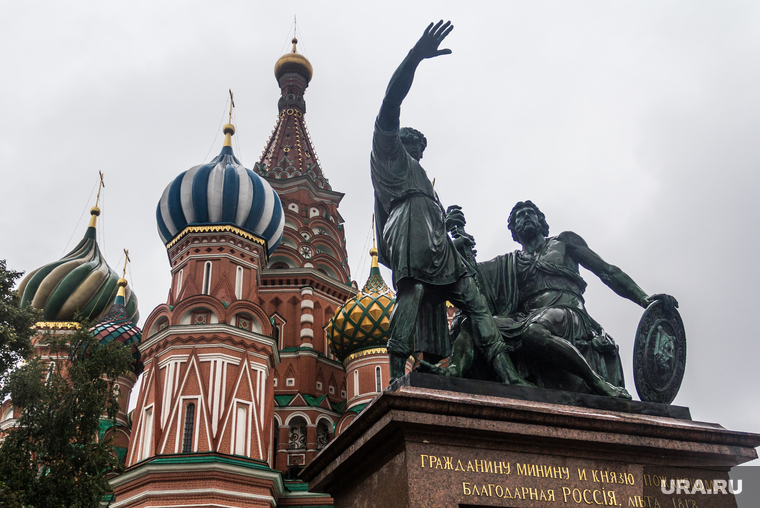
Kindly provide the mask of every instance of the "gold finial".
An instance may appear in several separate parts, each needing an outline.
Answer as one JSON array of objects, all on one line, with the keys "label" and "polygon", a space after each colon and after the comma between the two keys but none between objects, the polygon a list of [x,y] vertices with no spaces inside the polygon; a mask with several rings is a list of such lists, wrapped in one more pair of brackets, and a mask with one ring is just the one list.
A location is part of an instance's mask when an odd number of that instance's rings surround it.
[{"label": "gold finial", "polygon": [[292,53],[297,53],[297,49],[296,46],[298,42],[297,37],[296,39],[297,27],[297,18],[295,14],[294,15],[294,36],[292,40],[293,47],[292,49]]},{"label": "gold finial", "polygon": [[227,146],[231,147],[231,137],[235,132],[235,127],[231,124],[233,110],[234,106],[234,96],[230,88],[229,90],[230,98],[230,102],[229,119],[228,124],[224,125],[223,130],[224,135],[225,133],[225,140],[223,146]]},{"label": "gold finial", "polygon": [[126,293],[125,289],[128,283],[125,277],[126,273],[127,265],[131,260],[129,257],[129,251],[125,248],[123,250],[125,255],[125,259],[122,276],[117,282],[119,288],[117,293],[117,297],[120,296],[124,298],[126,304]]},{"label": "gold finial", "polygon": [[99,200],[102,188],[106,187],[105,186],[104,181],[104,176],[103,174],[100,170],[98,171],[99,175],[99,185],[98,192],[96,198],[96,202],[95,207],[97,207],[99,203]]},{"label": "gold finial", "polygon": [[372,247],[369,252],[372,258],[371,265],[372,268],[379,268],[378,261],[378,251],[376,247],[375,230],[375,215],[373,212],[371,228],[372,232]]},{"label": "gold finial", "polygon": [[99,207],[98,207],[101,191],[105,186],[104,181],[104,177],[103,173],[99,170],[99,176],[98,193],[97,193],[95,206],[91,208],[91,219],[88,227],[96,228],[96,218],[100,215],[101,211]]},{"label": "gold finial", "polygon": [[125,260],[123,270],[122,279],[125,279],[125,276],[128,262],[132,261],[129,257],[129,252],[127,248],[123,249],[125,256]]}]

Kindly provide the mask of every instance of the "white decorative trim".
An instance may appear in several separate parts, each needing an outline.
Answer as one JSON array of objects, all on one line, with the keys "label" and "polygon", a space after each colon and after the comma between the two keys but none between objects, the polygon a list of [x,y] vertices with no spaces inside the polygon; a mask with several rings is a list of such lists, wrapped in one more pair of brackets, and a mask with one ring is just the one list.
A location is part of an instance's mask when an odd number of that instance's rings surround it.
[{"label": "white decorative trim", "polygon": [[300,308],[303,309],[307,308],[312,309],[314,308],[314,304],[313,300],[309,300],[303,299],[300,304]]},{"label": "white decorative trim", "polygon": [[314,337],[314,334],[313,329],[306,328],[302,328],[300,332],[300,338],[310,338],[310,339]]},{"label": "white decorative trim", "polygon": [[0,422],[0,431],[4,431],[6,430],[17,426],[18,419],[12,418],[10,418]]},{"label": "white decorative trim", "polygon": [[[213,255],[214,259],[226,258],[237,263],[258,271],[258,265],[247,260],[225,253],[218,253]],[[177,269],[183,269],[191,260],[207,258],[211,255],[207,253],[202,254],[190,254],[181,262],[173,268],[172,273],[175,273]],[[181,256],[182,252],[180,252],[175,258]],[[254,256],[258,260],[259,256]],[[196,245],[192,244],[190,248]],[[183,252],[187,250],[189,249],[184,249]]]},{"label": "white decorative trim", "polygon": [[334,411],[330,409],[326,409],[320,406],[285,406],[281,407],[275,407],[275,412],[282,415],[289,414],[288,411],[293,411],[297,412],[308,411],[320,414],[331,416],[336,418],[340,418],[341,413]]},{"label": "white decorative trim", "polygon": [[[131,497],[119,502],[111,504],[111,508],[118,508],[127,504],[136,502],[149,497],[187,495],[212,494],[248,499],[253,499],[261,501],[268,501],[274,507],[276,503],[275,499],[271,496],[217,489],[209,488],[204,488],[200,489],[161,490],[149,491],[144,491]],[[209,506],[207,503],[201,506]],[[182,506],[190,506],[188,505],[179,505]]]},{"label": "white decorative trim", "polygon": [[[183,268],[190,260],[207,259],[212,256],[215,260],[217,259],[226,258],[237,263],[243,264],[254,269],[258,269],[257,264],[252,263],[239,257],[234,256],[228,253],[219,253],[218,251],[215,253],[207,253],[205,252],[196,254],[191,252],[182,261],[182,262],[173,268],[172,273],[179,268]],[[200,244],[192,243],[176,253],[176,255],[170,260],[173,262],[187,252],[198,246]],[[253,250],[245,249],[248,256],[254,258],[260,263],[260,256]],[[203,242],[211,245],[222,244],[225,242]],[[236,245],[235,248],[240,249],[242,248]],[[259,246],[263,251],[263,246]]]},{"label": "white decorative trim", "polygon": [[311,314],[302,314],[300,318],[300,320],[301,324],[308,323],[313,324],[314,320],[314,316]]},{"label": "white decorative trim", "polygon": [[297,417],[301,417],[305,420],[307,427],[313,426],[310,417],[305,413],[301,411],[295,411],[286,418],[285,425],[289,427],[291,420]]},{"label": "white decorative trim", "polygon": [[364,403],[368,403],[375,399],[379,394],[375,392],[370,392],[367,394],[360,395],[354,397],[348,401],[348,404],[346,409],[350,409],[356,406]]},{"label": "white decorative trim", "polygon": [[[280,498],[286,493],[280,471],[254,469],[230,464],[216,463],[196,464],[196,463],[162,464],[145,463],[110,480],[111,486],[115,488],[153,474],[172,473],[191,474],[210,471],[223,472],[255,478],[271,480]],[[129,503],[133,498],[121,500],[111,504],[111,508],[118,508]],[[287,497],[291,497],[294,493]],[[306,493],[312,495],[316,494]]]},{"label": "white decorative trim", "polygon": [[[199,361],[204,362],[212,361],[216,360],[225,362],[230,363],[236,366],[240,363],[240,359],[237,357],[220,353],[205,353],[203,354],[198,354]],[[213,346],[218,347],[217,344]]]},{"label": "white decorative trim", "polygon": [[306,286],[307,287],[302,287],[300,291],[301,292],[301,296],[309,296],[313,295],[313,288]]},{"label": "white decorative trim", "polygon": [[[159,369],[166,367],[170,363],[177,362],[181,363],[186,362],[189,357],[189,354],[180,354],[178,355],[172,355],[168,357],[161,359],[158,364]],[[156,355],[157,358],[160,355]]]},{"label": "white decorative trim", "polygon": [[317,418],[315,422],[315,427],[318,427],[319,423],[323,420],[327,421],[328,427],[328,431],[334,428],[334,426],[335,422],[325,414],[320,414]]},{"label": "white decorative trim", "polygon": [[200,504],[192,504],[170,505],[158,505],[148,506],[144,508],[185,508],[200,507],[207,508],[205,507],[220,508],[239,508],[238,506],[226,505],[219,504],[213,503],[204,503]]},{"label": "white decorative trim", "polygon": [[197,450],[199,433],[199,420],[196,416],[200,414],[202,407],[200,406],[202,398],[200,395],[195,395],[191,396],[180,396],[179,407],[180,409],[177,413],[177,426],[175,440],[175,447],[174,454],[179,453],[180,443],[184,444],[184,431],[186,412],[186,407],[185,402],[189,401],[194,403],[195,407],[193,418],[194,423],[193,428],[193,442],[191,452],[196,452]]},{"label": "white decorative trim", "polygon": [[[222,333],[253,341],[254,342],[272,348],[273,355],[275,358],[275,365],[280,364],[278,345],[272,337],[249,331],[226,324],[222,323],[215,323],[204,325],[171,325],[158,332],[142,342],[138,345],[138,349],[143,353],[160,341],[172,335],[181,335],[185,336],[194,334],[208,336],[217,333]],[[156,357],[162,356],[172,349],[190,348],[195,347],[196,349],[204,347],[224,348],[234,351],[241,352],[245,351],[244,349],[222,344],[215,344],[211,345],[202,345],[174,346],[167,348],[156,354]]]}]

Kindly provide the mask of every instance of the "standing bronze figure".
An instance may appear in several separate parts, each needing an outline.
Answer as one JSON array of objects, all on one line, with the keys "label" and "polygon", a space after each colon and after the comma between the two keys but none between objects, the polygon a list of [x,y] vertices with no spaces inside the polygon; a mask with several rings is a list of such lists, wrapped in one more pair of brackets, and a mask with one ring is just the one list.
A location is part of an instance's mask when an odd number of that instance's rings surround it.
[{"label": "standing bronze figure", "polygon": [[453,28],[450,22],[439,21],[435,26],[431,23],[392,76],[375,124],[371,158],[371,175],[374,188],[379,260],[392,270],[397,298],[390,325],[388,345],[391,381],[403,376],[406,360],[412,352],[421,351],[434,359],[448,356],[450,352],[447,329],[445,301],[450,301],[470,318],[473,342],[502,382],[524,384],[524,380],[516,373],[486,302],[475,283],[473,271],[463,263],[446,230],[443,207],[419,161],[427,144],[425,137],[415,129],[399,128],[400,106],[410,90],[417,67],[423,60],[452,53],[449,49],[439,49],[440,44]]}]

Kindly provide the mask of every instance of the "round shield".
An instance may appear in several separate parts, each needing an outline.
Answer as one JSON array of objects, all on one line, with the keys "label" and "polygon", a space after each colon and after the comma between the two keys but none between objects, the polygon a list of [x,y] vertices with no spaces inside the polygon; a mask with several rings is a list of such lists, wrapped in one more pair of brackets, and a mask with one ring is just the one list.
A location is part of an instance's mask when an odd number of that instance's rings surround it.
[{"label": "round shield", "polygon": [[660,301],[654,301],[646,309],[638,325],[634,346],[634,382],[641,401],[670,404],[675,398],[679,390],[684,375],[686,360],[686,340],[685,331],[681,317],[675,307],[667,306]]}]

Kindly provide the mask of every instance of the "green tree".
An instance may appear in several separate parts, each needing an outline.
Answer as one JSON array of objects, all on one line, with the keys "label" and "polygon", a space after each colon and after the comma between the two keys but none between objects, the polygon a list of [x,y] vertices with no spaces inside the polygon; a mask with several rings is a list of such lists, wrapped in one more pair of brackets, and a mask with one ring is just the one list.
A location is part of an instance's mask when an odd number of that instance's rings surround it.
[{"label": "green tree", "polygon": [[47,508],[70,507],[97,507],[104,495],[110,491],[108,476],[117,470],[118,463],[110,437],[101,436],[101,420],[115,420],[118,410],[116,379],[131,369],[133,361],[129,349],[116,340],[103,347],[89,333],[90,323],[80,320],[80,329],[68,334],[49,334],[41,337],[40,342],[47,345],[49,357],[55,358],[54,362],[33,357],[7,376],[7,382],[0,392],[3,397],[10,395],[13,405],[21,410],[17,427],[9,431],[0,448],[0,506]]},{"label": "green tree", "polygon": [[31,338],[34,333],[33,325],[41,319],[41,314],[37,310],[30,306],[20,309],[20,296],[13,289],[17,281],[23,273],[7,269],[6,260],[0,260],[0,386],[4,386],[8,373],[24,359],[28,357],[32,352]]}]

